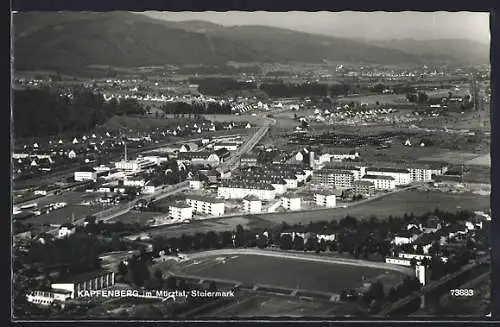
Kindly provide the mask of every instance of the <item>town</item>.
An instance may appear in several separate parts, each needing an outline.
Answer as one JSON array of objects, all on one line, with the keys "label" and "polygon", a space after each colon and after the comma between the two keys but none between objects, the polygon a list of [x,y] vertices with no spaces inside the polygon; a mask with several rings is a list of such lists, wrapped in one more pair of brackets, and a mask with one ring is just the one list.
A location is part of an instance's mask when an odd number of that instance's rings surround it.
[{"label": "town", "polygon": [[[470,289],[475,303],[462,304],[469,315],[489,314],[490,232],[490,146],[491,142],[489,66],[417,65],[399,68],[366,64],[256,64],[252,66],[188,67],[171,65],[125,69],[95,68],[88,74],[17,71],[13,88],[15,137],[12,158],[13,191],[12,200],[14,285],[14,314],[20,318],[131,317],[262,317],[291,315],[296,309],[306,316],[397,316],[450,314],[457,302],[472,300],[450,296],[450,289]],[[164,290],[194,294],[220,294],[216,296],[166,296],[146,290]],[[129,292],[126,297],[78,296],[100,292]]]}]

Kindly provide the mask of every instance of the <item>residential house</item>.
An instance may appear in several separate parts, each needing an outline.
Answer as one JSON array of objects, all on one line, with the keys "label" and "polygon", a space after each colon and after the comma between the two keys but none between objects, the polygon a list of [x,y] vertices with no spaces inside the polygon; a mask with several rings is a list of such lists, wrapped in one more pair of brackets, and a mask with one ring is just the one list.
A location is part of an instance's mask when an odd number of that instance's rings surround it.
[{"label": "residential house", "polygon": [[336,205],[336,195],[328,192],[319,192],[314,194],[314,200],[316,204],[316,205],[320,206],[331,207],[335,207]]},{"label": "residential house", "polygon": [[301,206],[301,199],[299,196],[291,194],[285,194],[281,199],[281,204],[284,209],[289,210],[300,210]]},{"label": "residential house", "polygon": [[170,217],[174,219],[182,221],[190,219],[192,219],[193,215],[193,209],[194,208],[189,205],[180,204],[177,204],[169,206],[169,217]]},{"label": "residential house", "polygon": [[366,174],[368,175],[385,176],[391,177],[395,180],[395,185],[406,185],[411,183],[411,178],[409,169],[390,168],[376,168],[372,167],[366,169]]},{"label": "residential house", "polygon": [[254,196],[250,195],[243,198],[243,211],[247,213],[261,213],[262,209],[262,201],[258,198]]},{"label": "residential house", "polygon": [[353,190],[355,194],[370,197],[374,195],[375,193],[375,186],[373,182],[368,180],[354,180],[353,185],[354,189]]},{"label": "residential house", "polygon": [[391,190],[395,189],[396,185],[396,182],[393,177],[389,176],[375,175],[369,175],[367,174],[362,177],[361,181],[366,181],[371,182],[374,186],[375,190]]},{"label": "residential house", "polygon": [[193,212],[198,213],[204,214],[212,216],[220,216],[224,215],[225,204],[224,201],[219,200],[208,197],[204,197],[192,195],[189,195],[186,200],[186,203],[193,208]]},{"label": "residential house", "polygon": [[77,181],[89,181],[87,180],[96,181],[97,179],[97,172],[95,172],[92,168],[88,167],[84,167],[74,173],[74,180]]},{"label": "residential house", "polygon": [[65,224],[61,225],[58,231],[58,238],[63,238],[68,237],[72,235],[76,232],[76,227],[72,224]]}]

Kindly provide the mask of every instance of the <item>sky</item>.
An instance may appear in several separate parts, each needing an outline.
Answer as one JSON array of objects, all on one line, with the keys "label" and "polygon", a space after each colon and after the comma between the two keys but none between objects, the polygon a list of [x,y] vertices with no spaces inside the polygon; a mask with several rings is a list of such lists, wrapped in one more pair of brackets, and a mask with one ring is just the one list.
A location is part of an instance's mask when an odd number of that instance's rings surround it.
[{"label": "sky", "polygon": [[211,22],[226,26],[241,25],[264,25],[285,28],[305,32],[347,38],[362,38],[374,40],[403,39],[408,38],[421,40],[430,39],[469,39],[486,43],[490,43],[489,22],[489,13],[463,12],[296,12],[244,12],[240,11],[218,12],[145,12],[146,15],[171,21],[202,20]]}]

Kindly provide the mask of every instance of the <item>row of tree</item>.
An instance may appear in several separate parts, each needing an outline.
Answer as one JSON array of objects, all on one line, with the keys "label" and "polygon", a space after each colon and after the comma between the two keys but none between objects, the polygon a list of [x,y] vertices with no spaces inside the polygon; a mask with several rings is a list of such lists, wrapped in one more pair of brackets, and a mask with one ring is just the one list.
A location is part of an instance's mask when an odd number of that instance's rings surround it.
[{"label": "row of tree", "polygon": [[125,99],[121,100],[111,99],[108,103],[101,94],[85,89],[78,89],[73,91],[72,96],[62,95],[56,91],[48,89],[27,89],[25,90],[15,90],[13,96],[14,131],[17,137],[26,137],[56,135],[66,132],[72,132],[81,133],[89,131],[98,125],[104,124],[111,116],[118,115],[143,114],[144,110],[135,99]]},{"label": "row of tree", "polygon": [[195,102],[191,103],[183,102],[168,102],[160,108],[167,114],[187,114],[191,115],[214,114],[231,114],[231,105],[226,103],[214,102]]}]

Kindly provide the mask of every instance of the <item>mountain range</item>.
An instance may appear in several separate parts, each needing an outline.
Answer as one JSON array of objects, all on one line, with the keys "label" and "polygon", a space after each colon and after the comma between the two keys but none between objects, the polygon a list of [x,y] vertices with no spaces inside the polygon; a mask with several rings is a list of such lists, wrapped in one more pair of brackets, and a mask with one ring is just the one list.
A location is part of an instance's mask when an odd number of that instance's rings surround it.
[{"label": "mountain range", "polygon": [[103,65],[117,67],[133,67],[159,65],[182,65],[193,64],[218,65],[230,62],[254,62],[283,63],[292,62],[319,63],[327,60],[331,62],[388,64],[389,65],[446,63],[455,64],[489,63],[489,45],[467,40],[439,40],[427,41],[405,40],[378,41],[354,40],[306,33],[266,26],[225,26],[203,21],[192,21],[174,22],[156,19],[138,13],[122,12],[30,12],[15,14],[13,19],[15,70],[84,68],[93,65]]}]

